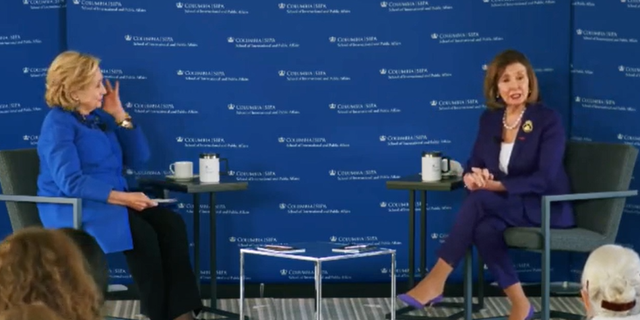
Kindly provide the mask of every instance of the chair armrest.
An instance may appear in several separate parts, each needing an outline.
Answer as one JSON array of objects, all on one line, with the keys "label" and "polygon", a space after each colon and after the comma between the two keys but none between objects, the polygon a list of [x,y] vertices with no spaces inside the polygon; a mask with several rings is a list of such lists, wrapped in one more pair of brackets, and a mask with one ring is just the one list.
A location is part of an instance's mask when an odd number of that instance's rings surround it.
[{"label": "chair armrest", "polygon": [[637,190],[628,190],[626,191],[597,192],[587,193],[576,193],[572,194],[552,195],[542,196],[543,205],[548,202],[566,201],[589,200],[599,199],[614,198],[635,196],[639,194]]},{"label": "chair armrest", "polygon": [[82,199],[78,198],[52,197],[31,196],[17,195],[8,195],[0,194],[0,201],[9,202],[20,202],[43,203],[64,204],[68,204],[72,205],[73,209],[73,225],[74,229],[81,229],[82,214],[81,210],[82,206]]},{"label": "chair armrest", "polygon": [[596,192],[588,193],[579,193],[555,195],[547,195],[542,197],[542,209],[541,226],[543,238],[543,247],[548,249],[549,245],[550,221],[551,202],[567,201],[590,200],[617,198],[636,196],[638,195],[638,190],[626,190],[624,191]]}]

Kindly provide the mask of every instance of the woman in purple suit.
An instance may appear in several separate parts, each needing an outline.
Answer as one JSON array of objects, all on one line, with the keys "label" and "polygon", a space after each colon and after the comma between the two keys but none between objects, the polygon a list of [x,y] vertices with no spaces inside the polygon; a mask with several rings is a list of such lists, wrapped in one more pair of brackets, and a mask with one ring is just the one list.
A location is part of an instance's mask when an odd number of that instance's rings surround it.
[{"label": "woman in purple suit", "polygon": [[[537,79],[529,60],[521,53],[511,49],[497,55],[487,69],[484,84],[484,92],[488,108],[480,117],[478,133],[464,173],[464,183],[469,192],[461,206],[448,238],[438,251],[438,260],[428,276],[407,293],[399,296],[400,300],[417,309],[441,301],[446,280],[471,245],[474,245],[512,304],[509,320],[531,319],[534,310],[524,293],[515,269],[508,255],[508,248],[503,237],[504,230],[509,227],[539,227],[541,223],[541,196],[552,194],[563,194],[571,192],[569,178],[563,167],[566,138],[560,114],[540,103]],[[551,228],[573,227],[575,223],[571,203],[563,202],[551,205]]]}]

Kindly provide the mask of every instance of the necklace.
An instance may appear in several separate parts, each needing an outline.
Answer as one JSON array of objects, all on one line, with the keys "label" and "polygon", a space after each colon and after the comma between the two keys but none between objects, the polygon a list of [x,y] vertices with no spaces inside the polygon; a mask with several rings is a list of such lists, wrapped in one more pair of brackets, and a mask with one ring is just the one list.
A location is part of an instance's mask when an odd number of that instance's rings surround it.
[{"label": "necklace", "polygon": [[509,130],[515,129],[519,124],[520,123],[526,108],[523,108],[519,116],[516,120],[512,125],[508,125],[507,122],[507,114],[506,109],[503,116],[503,127]]}]

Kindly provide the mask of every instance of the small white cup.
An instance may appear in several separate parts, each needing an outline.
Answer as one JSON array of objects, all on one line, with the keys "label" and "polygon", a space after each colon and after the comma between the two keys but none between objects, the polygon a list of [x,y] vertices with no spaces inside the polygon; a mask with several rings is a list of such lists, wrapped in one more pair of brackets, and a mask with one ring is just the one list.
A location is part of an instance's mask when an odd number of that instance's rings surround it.
[{"label": "small white cup", "polygon": [[193,162],[189,161],[180,161],[170,164],[169,168],[175,178],[189,178],[193,177]]}]

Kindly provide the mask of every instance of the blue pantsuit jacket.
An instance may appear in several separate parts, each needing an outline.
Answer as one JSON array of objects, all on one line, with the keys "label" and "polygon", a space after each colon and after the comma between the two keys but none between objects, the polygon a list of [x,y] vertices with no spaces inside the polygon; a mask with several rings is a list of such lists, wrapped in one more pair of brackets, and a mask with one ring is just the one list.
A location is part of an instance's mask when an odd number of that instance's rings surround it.
[{"label": "blue pantsuit jacket", "polygon": [[[149,160],[150,153],[147,141],[140,128],[128,129],[117,126],[114,118],[100,109],[96,109],[84,120],[78,114],[54,107],[46,116],[43,122],[37,148],[40,161],[40,171],[38,179],[38,196],[45,196],[82,198],[82,217],[83,229],[95,237],[105,253],[121,252],[133,248],[128,216],[128,209],[124,206],[108,204],[107,199],[112,190],[127,191],[128,187],[123,175],[123,167],[136,168]],[[55,204],[38,204],[40,218],[46,228],[73,227],[71,205]]]},{"label": "blue pantsuit jacket", "polygon": [[[505,187],[507,196],[513,196],[521,199],[526,219],[532,224],[539,226],[541,222],[541,195],[565,194],[571,192],[570,180],[564,168],[563,163],[566,145],[566,137],[561,118],[558,112],[541,104],[528,105],[522,118],[508,166],[508,176],[499,170],[499,155],[501,147],[504,109],[496,110],[487,110],[481,115],[477,138],[474,144],[471,156],[465,169],[465,173],[470,171],[471,167],[486,168],[494,175],[494,179],[500,181]],[[572,227],[575,223],[571,202],[552,203],[551,212],[551,226],[557,228]]]}]

